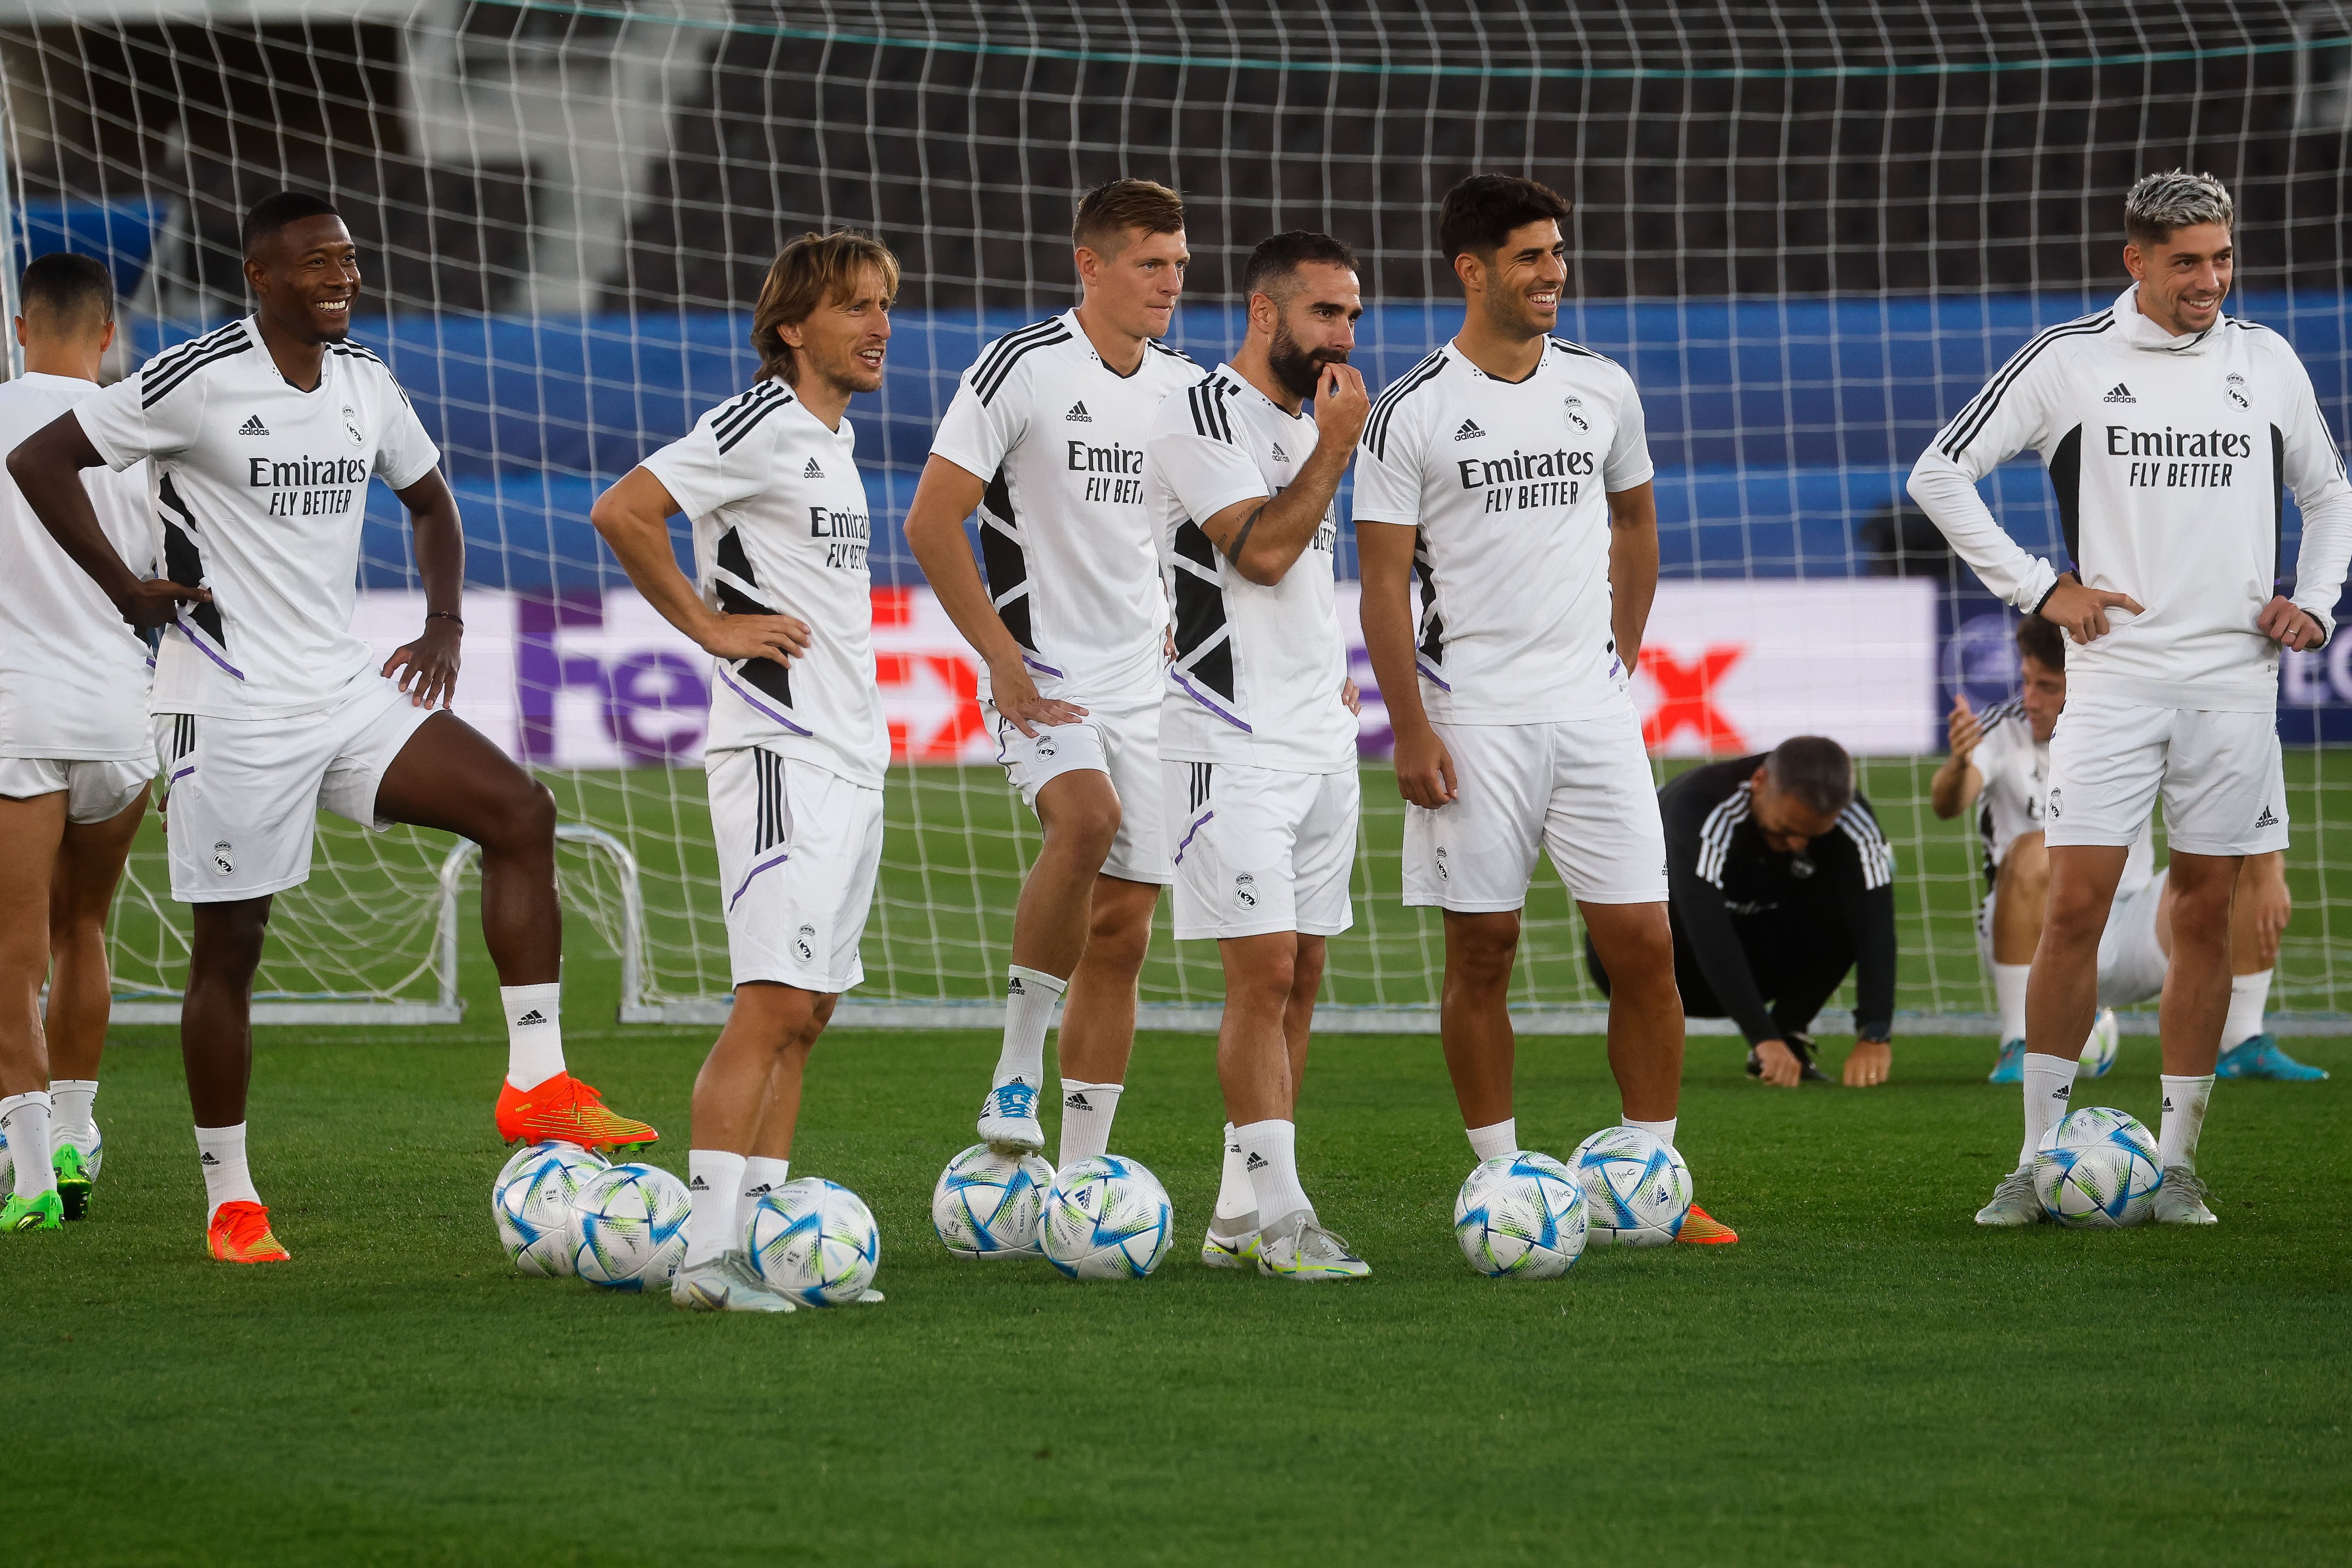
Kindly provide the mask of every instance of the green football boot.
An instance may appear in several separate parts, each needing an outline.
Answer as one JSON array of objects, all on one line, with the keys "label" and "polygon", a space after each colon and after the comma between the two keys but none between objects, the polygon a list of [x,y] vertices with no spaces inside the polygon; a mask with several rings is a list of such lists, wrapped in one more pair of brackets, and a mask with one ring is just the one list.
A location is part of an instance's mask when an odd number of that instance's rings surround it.
[{"label": "green football boot", "polygon": [[64,1220],[78,1221],[86,1217],[95,1179],[79,1148],[60,1141],[54,1148],[53,1156],[57,1194],[61,1201]]},{"label": "green football boot", "polygon": [[29,1201],[11,1193],[0,1209],[0,1232],[18,1232],[37,1230],[57,1231],[62,1228],[63,1205],[57,1191],[48,1191]]}]

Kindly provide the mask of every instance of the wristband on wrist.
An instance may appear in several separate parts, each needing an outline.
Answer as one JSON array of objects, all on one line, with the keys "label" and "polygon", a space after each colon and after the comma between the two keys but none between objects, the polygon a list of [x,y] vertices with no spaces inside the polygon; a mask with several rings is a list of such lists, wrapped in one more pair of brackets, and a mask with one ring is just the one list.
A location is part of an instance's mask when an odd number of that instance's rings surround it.
[{"label": "wristband on wrist", "polygon": [[451,622],[462,631],[465,624],[461,616],[456,613],[447,611],[428,611],[425,617],[428,622],[435,619],[444,619]]}]

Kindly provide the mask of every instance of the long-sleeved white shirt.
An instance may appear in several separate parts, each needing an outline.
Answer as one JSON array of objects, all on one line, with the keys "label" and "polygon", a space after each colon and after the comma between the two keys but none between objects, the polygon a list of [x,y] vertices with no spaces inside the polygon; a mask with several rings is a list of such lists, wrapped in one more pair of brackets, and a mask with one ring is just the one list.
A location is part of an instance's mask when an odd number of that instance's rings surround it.
[{"label": "long-sleeved white shirt", "polygon": [[[2278,590],[2284,494],[2293,491],[2304,517],[2294,602],[2334,635],[2333,609],[2352,563],[2352,487],[2305,371],[2284,339],[2267,328],[2225,315],[2208,331],[2174,337],[2137,310],[2137,284],[2107,309],[2041,333],[2021,348],[1919,457],[1907,489],[1989,587],[2019,609],[2035,611],[2068,568],[2088,587],[2128,594],[2145,613],[2109,612],[2111,634],[2068,652],[2070,695],[2132,704],[2209,710],[2270,711],[2276,706],[2278,647],[2256,628],[2258,614]],[[2054,489],[2071,566],[2032,556],[2002,530],[1975,487],[1978,480],[2027,448],[2042,454]]]}]

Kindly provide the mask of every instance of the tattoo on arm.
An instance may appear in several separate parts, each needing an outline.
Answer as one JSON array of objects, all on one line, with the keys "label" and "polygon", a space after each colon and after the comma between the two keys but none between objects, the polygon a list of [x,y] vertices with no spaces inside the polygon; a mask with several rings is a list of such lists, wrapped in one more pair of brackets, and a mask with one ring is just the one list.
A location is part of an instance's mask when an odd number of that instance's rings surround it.
[{"label": "tattoo on arm", "polygon": [[1238,562],[1253,531],[1263,514],[1265,508],[1262,505],[1251,512],[1235,533],[1232,544],[1224,552],[1228,560]]}]

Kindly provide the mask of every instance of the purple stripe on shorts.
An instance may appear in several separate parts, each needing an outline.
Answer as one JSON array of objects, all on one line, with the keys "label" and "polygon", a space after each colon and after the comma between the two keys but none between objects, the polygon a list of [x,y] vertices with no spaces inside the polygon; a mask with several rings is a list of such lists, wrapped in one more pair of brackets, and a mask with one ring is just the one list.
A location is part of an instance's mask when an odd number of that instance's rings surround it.
[{"label": "purple stripe on shorts", "polygon": [[756,710],[777,722],[795,735],[805,737],[813,735],[813,731],[797,724],[781,712],[763,702],[749,689],[734,679],[722,663],[716,667],[719,679]]},{"label": "purple stripe on shorts", "polygon": [[1171,678],[1189,696],[1219,717],[1244,732],[1254,733],[1253,728],[1195,688],[1181,672],[1171,669]]},{"label": "purple stripe on shorts", "polygon": [[1213,809],[1203,814],[1192,823],[1183,839],[1180,844],[1174,857],[1174,864],[1181,865],[1185,851],[1201,827],[1215,815]]},{"label": "purple stripe on shorts", "polygon": [[790,851],[785,851],[752,868],[729,900],[728,908],[730,911],[747,890],[751,881],[765,871],[786,862],[790,858]]},{"label": "purple stripe on shorts", "polygon": [[190,764],[172,773],[167,781],[167,784],[175,784],[182,779],[194,773],[197,769],[196,764]]}]

